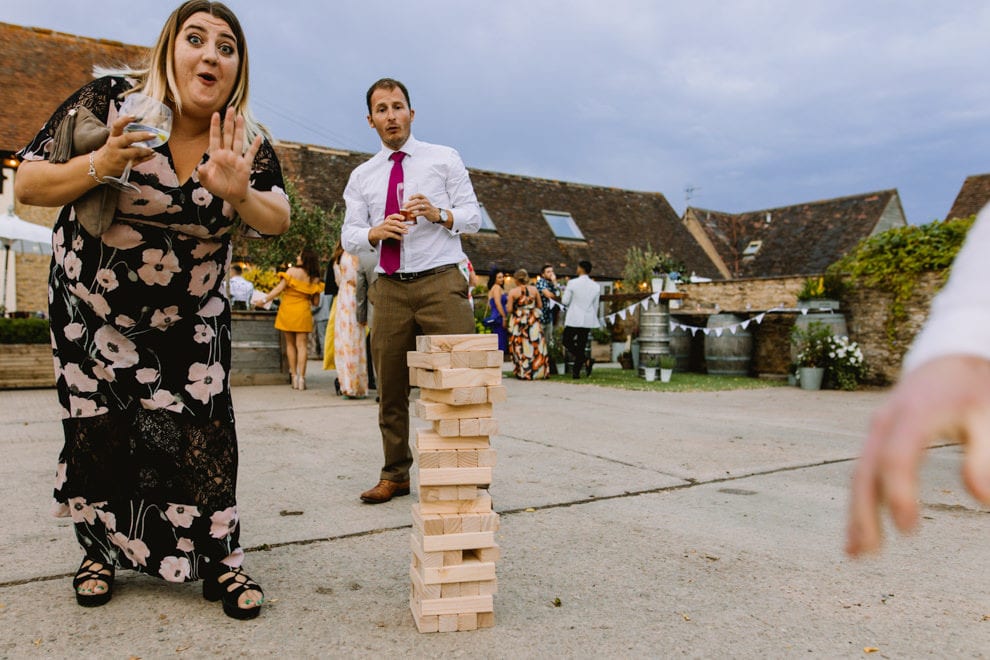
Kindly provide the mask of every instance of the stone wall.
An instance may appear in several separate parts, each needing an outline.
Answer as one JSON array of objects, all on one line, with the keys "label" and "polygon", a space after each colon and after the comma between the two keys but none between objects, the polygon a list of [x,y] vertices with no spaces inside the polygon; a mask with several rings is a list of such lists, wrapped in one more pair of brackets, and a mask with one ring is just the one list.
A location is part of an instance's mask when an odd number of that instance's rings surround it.
[{"label": "stone wall", "polygon": [[[797,295],[805,281],[804,277],[750,279],[679,285],[678,289],[688,295],[680,309],[670,311],[672,319],[688,326],[705,327],[709,316],[718,312],[729,312],[755,320],[747,327],[753,338],[752,374],[765,377],[785,377],[790,363],[790,334],[799,312],[777,312],[764,315],[761,323],[754,322],[759,314],[774,308],[794,309],[797,305]],[[840,312],[845,315],[850,339],[857,342],[863,351],[870,373],[867,382],[878,385],[892,384],[898,377],[903,356],[926,319],[932,299],[943,284],[943,275],[933,273],[924,275],[914,293],[906,304],[906,319],[897,324],[893,336],[888,337],[891,295],[877,289],[859,289],[848,292],[841,300]],[[691,370],[704,371],[704,335],[698,332],[691,339]]]}]

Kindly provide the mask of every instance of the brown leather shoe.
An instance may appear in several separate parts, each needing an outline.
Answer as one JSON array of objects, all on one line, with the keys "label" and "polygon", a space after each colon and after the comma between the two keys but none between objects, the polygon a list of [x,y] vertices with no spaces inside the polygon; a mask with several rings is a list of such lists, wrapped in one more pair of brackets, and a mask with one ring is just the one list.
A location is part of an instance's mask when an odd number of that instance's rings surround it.
[{"label": "brown leather shoe", "polygon": [[387,502],[394,497],[410,494],[410,481],[397,482],[386,480],[380,480],[376,486],[369,490],[362,493],[360,497],[363,502],[375,504]]}]

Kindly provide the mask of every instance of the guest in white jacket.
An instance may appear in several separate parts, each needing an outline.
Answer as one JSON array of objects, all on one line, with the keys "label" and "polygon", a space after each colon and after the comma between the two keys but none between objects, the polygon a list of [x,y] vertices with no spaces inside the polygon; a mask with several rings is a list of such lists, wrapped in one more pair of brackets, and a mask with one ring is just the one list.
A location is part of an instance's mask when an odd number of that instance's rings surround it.
[{"label": "guest in white jacket", "polygon": [[589,261],[583,260],[578,263],[577,271],[578,277],[570,280],[567,285],[562,298],[562,303],[567,309],[564,323],[563,342],[564,346],[574,357],[572,375],[573,379],[579,379],[582,366],[586,366],[589,376],[591,371],[590,357],[586,352],[587,341],[590,330],[599,327],[598,314],[600,295],[600,286],[589,277],[593,267]]},{"label": "guest in white jacket", "polygon": [[847,532],[847,553],[854,555],[877,551],[881,542],[881,510],[888,507],[895,526],[903,532],[915,528],[919,517],[919,469],[930,442],[953,441],[966,444],[962,475],[969,492],[984,504],[990,504],[990,289],[987,285],[987,253],[990,248],[990,204],[980,212],[953,264],[949,282],[934,300],[928,320],[905,358],[901,379],[883,406],[874,414],[868,436],[854,474]]}]

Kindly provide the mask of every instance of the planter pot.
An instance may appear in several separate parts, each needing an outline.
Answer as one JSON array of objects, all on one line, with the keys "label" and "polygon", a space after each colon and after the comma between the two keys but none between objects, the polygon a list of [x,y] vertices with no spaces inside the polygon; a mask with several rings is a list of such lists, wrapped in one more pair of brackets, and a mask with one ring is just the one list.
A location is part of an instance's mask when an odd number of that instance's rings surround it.
[{"label": "planter pot", "polygon": [[45,388],[50,388],[55,386],[54,364],[51,344],[0,344],[0,389]]},{"label": "planter pot", "polygon": [[823,368],[801,367],[799,370],[799,383],[801,388],[807,390],[820,390],[825,369]]},{"label": "planter pot", "polygon": [[645,379],[648,382],[652,382],[656,380],[657,372],[657,368],[653,367],[643,367]]},{"label": "planter pot", "polygon": [[231,385],[265,385],[289,383],[288,362],[285,354],[282,333],[274,328],[275,311],[231,311],[232,337],[231,371],[230,378]]},{"label": "planter pot", "polygon": [[626,351],[626,342],[612,342],[611,347],[611,362],[617,362],[620,355]]},{"label": "planter pot", "polygon": [[660,372],[661,382],[666,383],[670,382],[673,373],[673,369],[661,369]]},{"label": "planter pot", "polygon": [[792,373],[788,373],[787,378],[788,385],[794,387],[798,385],[798,380],[796,374]]},{"label": "planter pot", "polygon": [[565,375],[567,366],[563,360],[564,359],[559,360],[555,362],[556,371],[558,375]]},{"label": "planter pot", "polygon": [[631,340],[631,351],[633,363],[633,368],[638,369],[640,365],[640,347],[638,339]]}]

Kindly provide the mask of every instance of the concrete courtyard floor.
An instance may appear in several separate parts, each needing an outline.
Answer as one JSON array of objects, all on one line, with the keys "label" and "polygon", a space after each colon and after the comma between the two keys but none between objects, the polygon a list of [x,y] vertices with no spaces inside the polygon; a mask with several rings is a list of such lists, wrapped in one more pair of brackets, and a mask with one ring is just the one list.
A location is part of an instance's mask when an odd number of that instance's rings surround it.
[{"label": "concrete courtyard floor", "polygon": [[501,520],[495,627],[471,632],[419,634],[408,609],[412,496],[375,506],[361,504],[357,495],[376,481],[381,459],[375,400],[347,401],[333,395],[333,374],[310,362],[309,389],[299,393],[284,385],[234,388],[240,446],[239,504],[247,570],[263,584],[269,601],[260,618],[237,623],[200,597],[200,584],[174,585],[126,571],[118,573],[113,600],[103,608],[80,609],[72,596],[71,577],[80,555],[68,520],[50,518],[52,480],[62,436],[54,390],[0,391],[0,477],[8,513],[7,531],[0,538],[0,658],[65,657],[225,657],[279,655],[304,658],[345,657],[599,658],[668,657],[976,658],[990,656],[989,513],[965,494],[958,476],[961,451],[956,446],[931,449],[924,470],[923,527],[913,538],[891,537],[881,558],[853,561],[842,554],[848,481],[870,417],[885,392],[807,392],[792,387],[705,393],[630,392],[565,381],[521,382],[506,378],[509,400],[496,406],[498,463],[490,493]]}]

